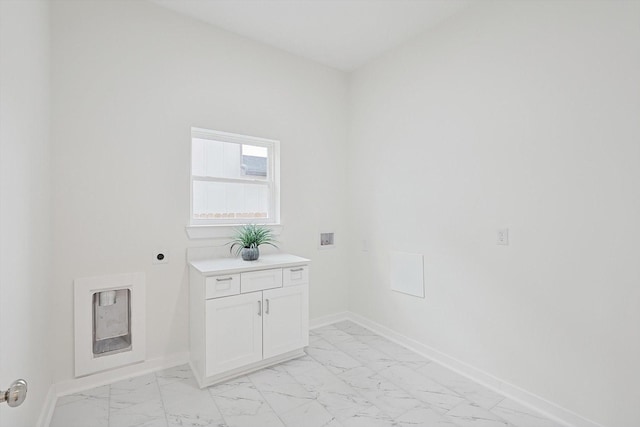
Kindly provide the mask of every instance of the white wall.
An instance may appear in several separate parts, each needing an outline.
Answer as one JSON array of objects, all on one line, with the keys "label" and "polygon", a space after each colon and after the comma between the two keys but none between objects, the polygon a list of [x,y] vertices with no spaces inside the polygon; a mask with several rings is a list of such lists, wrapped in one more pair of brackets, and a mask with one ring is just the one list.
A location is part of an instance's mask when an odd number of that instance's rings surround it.
[{"label": "white wall", "polygon": [[[606,426],[635,426],[640,424],[639,388],[640,260],[640,143],[640,2],[484,2],[355,72],[352,77],[349,169],[354,255],[349,305],[351,310]],[[388,255],[391,250],[426,254],[426,299],[420,299],[390,292],[388,282]],[[511,246],[496,246],[496,229],[509,226]],[[369,252],[360,251],[361,240],[369,241]]]},{"label": "white wall", "polygon": [[[52,7],[52,40],[54,211],[55,236],[54,313],[52,322],[60,327],[55,333],[55,380],[62,381],[73,377],[72,279],[79,277],[135,271],[147,272],[147,350],[148,360],[188,350],[188,308],[185,251],[188,246],[223,245],[224,241],[188,241],[184,230],[189,214],[190,126],[281,140],[282,221],[285,227],[279,238],[282,250],[312,258],[311,318],[346,310],[347,298],[345,245],[328,252],[316,250],[319,229],[333,229],[339,237],[346,233],[344,217],[346,164],[345,160],[347,79],[344,74],[217,29],[146,2],[97,2],[55,1]],[[151,253],[157,246],[168,248],[171,261],[166,265],[152,265]]]},{"label": "white wall", "polygon": [[0,405],[0,427],[36,427],[52,379],[51,368],[48,357],[51,328],[49,321],[50,270],[51,241],[50,210],[49,77],[49,8],[46,1],[0,1],[0,389],[5,390],[15,379],[24,378],[29,384],[28,398],[20,407],[10,408],[5,404]]},{"label": "white wall", "polygon": [[[148,357],[156,358],[187,350],[187,292],[184,253],[187,246],[220,244],[224,241],[188,241],[183,229],[188,217],[189,127],[195,126],[282,140],[282,250],[313,258],[311,318],[339,312],[347,308],[606,426],[637,425],[640,345],[634,326],[640,321],[638,249],[640,202],[636,188],[639,177],[640,89],[636,74],[640,64],[638,2],[484,2],[352,74],[349,91],[345,75],[142,2],[96,2],[56,1],[53,6],[53,70],[54,298],[55,380],[73,377],[72,280],[77,277],[133,271],[147,272]],[[388,252],[396,250],[426,254],[426,299],[418,299],[388,291]],[[328,251],[316,251],[318,230],[334,229],[339,247]],[[170,249],[169,265],[151,265],[151,251],[158,246]],[[511,246],[495,246],[496,228],[510,227]],[[347,281],[346,258],[354,264]],[[366,239],[368,252],[360,252],[361,241]]]}]

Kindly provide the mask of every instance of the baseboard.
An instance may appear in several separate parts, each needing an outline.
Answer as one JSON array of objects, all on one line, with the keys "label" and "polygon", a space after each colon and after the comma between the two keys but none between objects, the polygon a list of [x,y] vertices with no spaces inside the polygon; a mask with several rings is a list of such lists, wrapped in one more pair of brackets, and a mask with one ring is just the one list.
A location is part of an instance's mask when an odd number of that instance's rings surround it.
[{"label": "baseboard", "polygon": [[341,321],[345,320],[350,319],[350,312],[345,311],[341,312],[323,316],[309,320],[309,328],[313,329],[332,324]]},{"label": "baseboard", "polygon": [[139,363],[75,379],[59,382],[55,384],[55,395],[59,397],[83,391],[133,377],[184,364],[189,363],[189,352],[177,353],[166,357],[153,359]]},{"label": "baseboard", "polygon": [[568,427],[604,427],[603,425],[596,423],[524,389],[500,379],[489,373],[468,364],[408,337],[402,335],[391,329],[353,312],[340,313],[346,318],[365,327],[382,336],[458,373],[499,393],[517,402],[541,413],[550,419]]},{"label": "baseboard", "polygon": [[[497,392],[521,404],[529,407],[543,414],[549,418],[568,427],[606,427],[600,424],[585,418],[571,411],[493,375],[401,334],[368,318],[352,312],[347,311],[310,319],[310,330],[345,320],[350,320],[363,326],[384,337]],[[121,380],[189,363],[189,352],[175,354],[164,358],[153,359],[133,365],[80,378],[60,382],[50,387],[49,391],[38,422],[38,427],[48,427],[55,408],[56,401],[58,397],[83,391]]]},{"label": "baseboard", "polygon": [[39,417],[36,425],[39,427],[48,427],[51,421],[54,412],[57,399],[56,390],[55,385],[52,384],[49,388],[48,392]]}]

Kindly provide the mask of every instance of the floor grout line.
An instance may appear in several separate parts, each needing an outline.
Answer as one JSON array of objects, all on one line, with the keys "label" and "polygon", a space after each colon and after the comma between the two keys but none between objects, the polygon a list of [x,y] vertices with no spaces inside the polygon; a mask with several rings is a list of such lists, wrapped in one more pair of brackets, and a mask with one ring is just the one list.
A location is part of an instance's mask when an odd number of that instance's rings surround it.
[{"label": "floor grout line", "polygon": [[259,393],[263,400],[280,421],[282,425],[286,427],[288,425],[282,419],[278,413],[271,405],[266,398],[262,392],[251,378],[247,375],[248,380],[249,380],[258,393]]},{"label": "floor grout line", "polygon": [[[318,401],[318,397],[317,393],[312,393],[315,394],[314,401],[321,405],[325,410],[333,419],[324,424],[326,425],[334,421],[338,422],[341,426],[342,424],[338,419],[322,402]],[[314,357],[309,354],[305,351],[305,356],[309,358],[321,366],[325,366],[325,365],[316,360]],[[289,373],[294,380],[299,385],[308,392],[309,392],[301,382],[294,375]],[[315,369],[316,368],[311,368],[311,369],[304,371],[303,374]],[[334,374],[333,373],[329,371],[330,374]]]},{"label": "floor grout line", "polygon": [[[351,385],[347,383],[335,373],[328,369],[327,369],[331,375],[332,375],[339,381],[343,383],[351,389],[357,394],[390,418],[393,420],[395,419],[389,414],[373,402],[356,389],[354,389]],[[359,363],[362,363],[353,357],[346,353],[341,350],[336,346],[322,337],[320,336],[322,340],[326,342],[334,347],[339,351],[355,360]],[[308,355],[318,363],[323,366],[326,366],[321,362],[320,362],[312,356]],[[342,372],[350,371],[358,367],[353,367]],[[359,367],[367,367],[361,364]]]},{"label": "floor grout line", "polygon": [[[443,412],[442,409],[434,407],[427,402],[425,402],[414,396],[411,392],[395,381],[384,377],[383,378],[403,391],[437,413],[443,415],[445,415],[456,407],[461,405],[465,403],[473,403],[463,395],[445,386],[426,375],[407,365],[399,360],[395,358],[396,356],[388,353],[381,349],[374,347],[370,345],[365,341],[357,340],[356,335],[352,335],[345,331],[342,332],[347,333],[356,339],[356,340],[370,348],[384,354],[389,357],[394,359],[397,363],[415,372],[420,375],[425,377],[451,392],[455,395],[464,400],[456,405],[450,409]],[[340,350],[338,346],[325,339],[321,334],[318,334],[320,337],[335,348],[353,358],[353,357],[344,351]],[[374,332],[368,329],[361,326],[363,328],[371,332],[371,336],[374,336],[382,338],[386,340],[385,338],[380,336]],[[398,417],[390,417],[394,420],[416,408],[413,408],[406,411]],[[376,407],[389,416],[385,411],[380,408],[376,406]],[[425,365],[432,362],[426,358],[427,362]],[[361,396],[366,398],[365,396],[358,392]],[[406,350],[416,353],[409,349],[408,349]],[[378,375],[380,373],[373,371]],[[358,360],[359,364],[361,362]],[[335,328],[339,330],[341,329]]]},{"label": "floor grout line", "polygon": [[[418,368],[408,367],[408,368],[413,370],[417,373],[440,385],[442,387],[454,393],[464,400],[450,409],[444,412],[445,414],[464,403],[470,403],[483,409],[485,409],[500,419],[503,419],[498,415],[493,413],[491,410],[507,399],[504,395],[491,391],[495,394],[501,397],[500,401],[492,405],[491,408],[486,408],[481,406],[477,403],[467,397],[466,394],[460,392],[443,383],[437,379],[430,376],[418,370],[422,368],[433,362],[433,361],[425,358],[426,363]],[[384,352],[384,350],[369,346],[371,348],[381,352],[391,357],[395,357],[393,355]],[[371,332],[372,335],[379,336],[379,335],[360,325],[359,326]],[[411,352],[416,353],[413,350],[400,346]],[[368,345],[365,341],[361,341],[363,344]],[[453,374],[458,375],[458,374],[452,371]],[[442,368],[449,371],[446,367]],[[485,387],[479,384],[478,385],[484,388]],[[402,364],[404,362],[397,361]],[[470,382],[474,381],[468,380]],[[438,412],[438,410],[434,409]]]},{"label": "floor grout line", "polygon": [[111,407],[113,399],[113,395],[112,386],[111,384],[107,387],[109,387],[109,396],[108,403],[109,401],[108,414],[108,427],[111,427],[111,415],[112,415],[111,411]]},{"label": "floor grout line", "polygon": [[[448,376],[449,368],[420,370],[434,361],[423,357],[417,361],[410,355],[396,350],[396,346],[421,356],[414,351],[392,341],[355,322],[345,321],[345,329],[336,326],[337,322],[312,331],[313,341],[304,350],[307,361],[296,365],[296,359],[263,369],[273,371],[273,376],[251,377],[260,370],[244,376],[241,386],[256,390],[255,403],[274,413],[273,422],[289,427],[285,420],[302,425],[312,410],[323,411],[322,418],[330,418],[324,425],[341,425],[345,422],[367,422],[370,418],[373,422],[396,426],[404,423],[397,421],[411,411],[422,409],[426,414],[417,413],[417,424],[431,417],[443,417],[452,425],[471,426],[478,420],[491,426],[512,427],[528,425],[527,417],[536,417],[545,420],[544,425],[556,426],[555,422],[533,410],[504,418],[493,411],[509,398],[500,393],[494,392],[501,399],[493,404],[494,396],[482,394],[485,387],[469,379],[469,384],[457,380],[455,375]],[[155,387],[136,386],[129,391],[136,396],[123,396],[115,401],[124,405],[145,396],[150,396],[158,392],[166,426],[170,426],[167,408],[169,396],[164,396],[160,370],[152,374]],[[205,391],[209,397],[189,410],[199,419],[199,412],[207,413],[215,408],[219,417],[215,422],[222,422],[224,426],[231,427],[212,392],[215,385],[201,389],[196,385],[199,390]],[[95,427],[90,418],[82,420],[72,415],[92,407],[79,405],[71,414],[63,418],[72,420],[67,424],[55,423],[59,427],[77,426]],[[192,380],[193,375],[190,368],[181,369],[173,376],[169,372],[166,385]],[[114,383],[107,385],[107,427],[112,427],[112,405],[114,401]],[[436,405],[423,400],[438,392],[448,393],[462,400],[455,404],[455,399],[435,400]],[[251,409],[241,405],[233,409],[240,416],[251,416]],[[260,423],[259,411],[248,421]],[[219,397],[223,399],[228,391],[232,397],[231,390],[222,389]],[[293,390],[297,384],[301,392],[288,391],[290,381]],[[324,389],[328,394],[326,399],[318,400]],[[191,418],[185,411],[185,418],[178,418],[179,423]],[[276,411],[271,401],[286,410]],[[406,409],[416,401],[420,405]],[[461,408],[455,415],[450,415],[456,408]],[[271,386],[277,395],[271,395]],[[482,407],[476,400],[487,405]],[[454,402],[452,408],[444,409]]]},{"label": "floor grout line", "polygon": [[[164,398],[158,379],[158,373],[154,371],[154,377],[156,385],[158,389],[158,392],[160,396],[160,400],[162,407],[164,415],[166,425],[169,426],[168,416],[167,413]],[[160,372],[162,371],[157,371]]]},{"label": "floor grout line", "polygon": [[221,417],[223,422],[226,427],[230,427],[222,411],[219,406],[216,402],[214,397],[210,390],[210,389],[215,386],[208,386],[210,387],[206,387],[207,394],[211,400],[213,405],[214,405]]}]

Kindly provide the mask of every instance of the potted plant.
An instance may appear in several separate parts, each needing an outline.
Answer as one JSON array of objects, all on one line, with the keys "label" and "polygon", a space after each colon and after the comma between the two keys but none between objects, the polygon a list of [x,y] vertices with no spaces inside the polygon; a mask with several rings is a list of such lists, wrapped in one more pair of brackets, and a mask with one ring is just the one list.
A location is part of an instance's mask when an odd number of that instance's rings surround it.
[{"label": "potted plant", "polygon": [[235,252],[235,255],[241,255],[243,260],[248,261],[253,261],[259,259],[259,245],[270,245],[277,248],[276,241],[273,237],[272,230],[263,225],[247,224],[236,230],[236,233],[230,243],[230,252]]}]

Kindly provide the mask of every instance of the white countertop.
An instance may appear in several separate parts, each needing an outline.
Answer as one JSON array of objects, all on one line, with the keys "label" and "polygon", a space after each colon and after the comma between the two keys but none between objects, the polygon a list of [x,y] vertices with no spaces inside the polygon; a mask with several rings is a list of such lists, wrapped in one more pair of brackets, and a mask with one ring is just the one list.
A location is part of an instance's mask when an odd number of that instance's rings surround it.
[{"label": "white countertop", "polygon": [[233,258],[218,258],[190,261],[190,265],[204,275],[213,274],[227,274],[266,269],[273,268],[284,268],[304,264],[312,262],[308,259],[289,254],[267,254],[261,255],[259,259],[255,261],[244,261],[241,257]]}]

